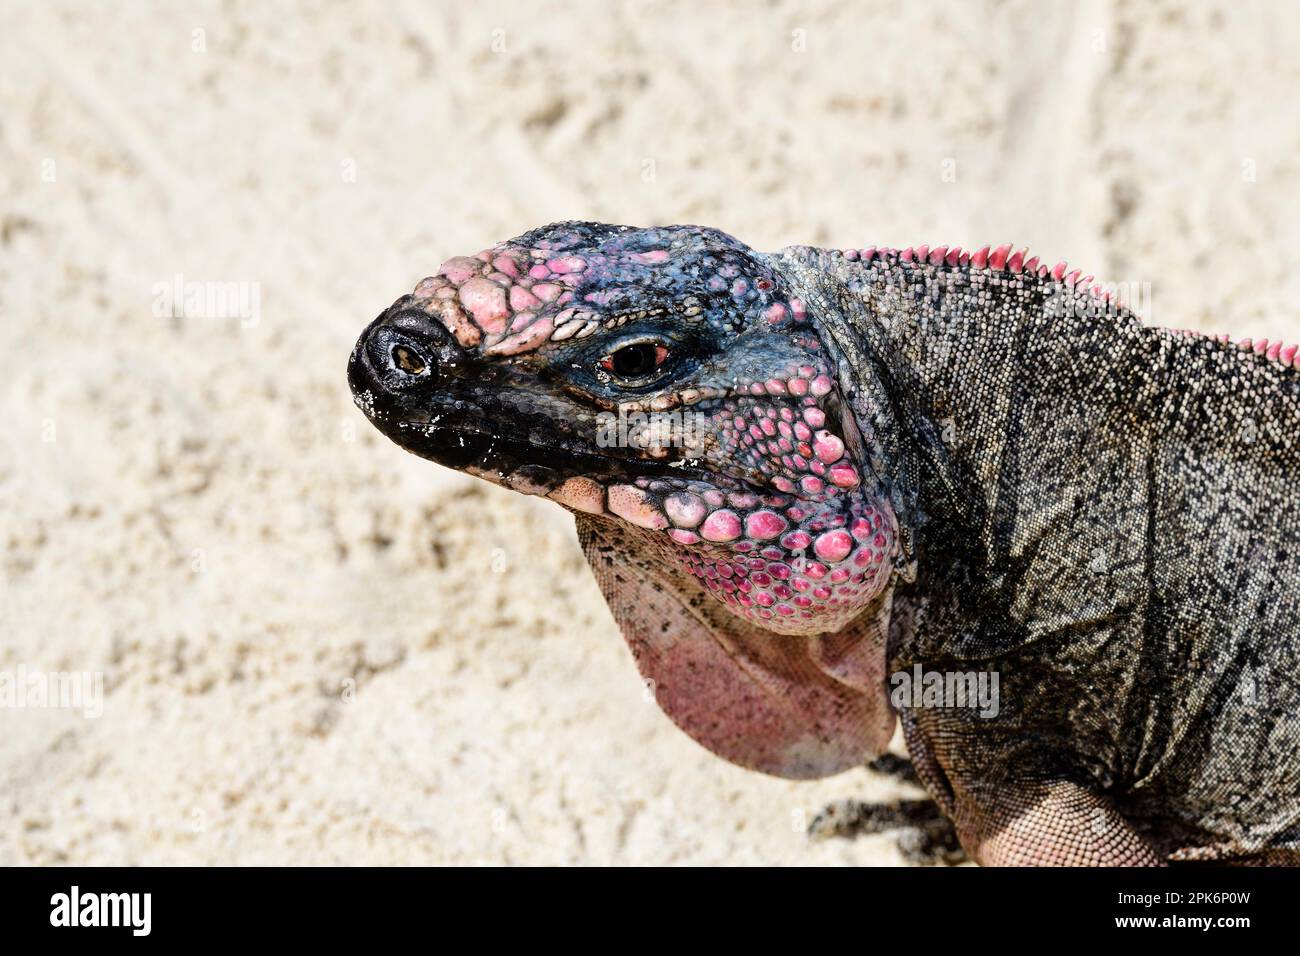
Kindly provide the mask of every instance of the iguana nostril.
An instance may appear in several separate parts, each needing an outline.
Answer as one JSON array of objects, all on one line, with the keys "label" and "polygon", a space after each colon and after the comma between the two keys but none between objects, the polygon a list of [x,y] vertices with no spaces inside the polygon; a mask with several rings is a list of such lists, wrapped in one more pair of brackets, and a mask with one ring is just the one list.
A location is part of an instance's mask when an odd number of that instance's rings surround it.
[{"label": "iguana nostril", "polygon": [[418,353],[404,345],[397,345],[392,348],[390,357],[395,367],[411,375],[421,375],[426,373],[428,369],[428,364]]}]

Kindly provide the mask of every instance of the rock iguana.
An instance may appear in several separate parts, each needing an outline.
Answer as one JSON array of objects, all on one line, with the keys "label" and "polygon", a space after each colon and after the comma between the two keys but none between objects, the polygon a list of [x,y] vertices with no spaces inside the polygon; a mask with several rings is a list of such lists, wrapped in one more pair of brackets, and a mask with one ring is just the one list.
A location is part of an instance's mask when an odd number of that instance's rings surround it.
[{"label": "rock iguana", "polygon": [[661,708],[702,746],[744,767],[795,779],[835,774],[880,755],[899,720],[917,773],[975,861],[996,864],[1152,864],[1179,860],[1300,861],[1300,366],[1295,349],[1149,328],[1081,275],[1004,247],[829,250],[796,246],[765,255],[714,229],[689,226],[642,228],[567,221],[535,230],[472,256],[452,258],[363,331],[348,364],[354,399],[383,434],[414,454],[567,507],[603,594]]}]

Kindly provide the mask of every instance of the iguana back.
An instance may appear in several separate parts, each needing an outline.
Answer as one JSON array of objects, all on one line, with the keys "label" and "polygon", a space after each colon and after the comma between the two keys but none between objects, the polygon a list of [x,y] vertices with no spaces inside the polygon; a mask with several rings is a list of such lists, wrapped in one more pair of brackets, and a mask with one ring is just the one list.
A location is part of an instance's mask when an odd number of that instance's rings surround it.
[{"label": "iguana back", "polygon": [[[914,752],[934,751],[928,783],[940,795],[977,785],[1016,788],[1028,776],[1067,779],[1108,794],[1135,825],[1155,828],[1159,849],[1184,856],[1228,855],[1300,844],[1300,372],[1293,365],[1295,350],[1148,328],[1092,290],[1031,268],[1017,271],[902,260],[897,252],[856,258],[799,251],[791,268],[815,288],[846,288],[864,307],[832,310],[828,329],[850,364],[880,362],[899,440],[894,470],[907,484],[917,512],[918,579],[897,593],[890,671],[997,668],[1002,709],[993,723],[965,711],[921,710],[903,714]],[[958,799],[942,801],[958,816]]]}]

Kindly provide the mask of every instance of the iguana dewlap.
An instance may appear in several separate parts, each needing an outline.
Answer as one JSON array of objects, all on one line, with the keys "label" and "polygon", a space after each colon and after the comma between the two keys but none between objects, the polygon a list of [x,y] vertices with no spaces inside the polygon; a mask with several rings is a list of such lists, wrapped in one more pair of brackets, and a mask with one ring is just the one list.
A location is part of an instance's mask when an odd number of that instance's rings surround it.
[{"label": "iguana dewlap", "polygon": [[[366,328],[349,361],[354,399],[381,431],[410,452],[569,508],[603,593],[661,707],[685,732],[727,760],[768,773],[807,779],[849,769],[882,752],[899,718],[919,774],[974,858],[987,863],[1153,863],[1171,859],[1291,860],[1300,850],[1300,387],[1295,351],[1147,328],[1073,274],[1003,248],[756,252],[715,229],[559,223],[445,264]],[[996,673],[1000,698],[994,715],[949,700],[890,695],[902,674]]]}]

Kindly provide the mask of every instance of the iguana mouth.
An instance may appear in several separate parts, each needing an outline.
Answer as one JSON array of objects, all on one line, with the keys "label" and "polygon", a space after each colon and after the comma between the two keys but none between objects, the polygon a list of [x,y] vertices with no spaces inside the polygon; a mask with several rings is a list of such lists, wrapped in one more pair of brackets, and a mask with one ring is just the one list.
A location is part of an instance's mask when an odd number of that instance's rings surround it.
[{"label": "iguana mouth", "polygon": [[631,481],[640,478],[657,478],[709,483],[725,491],[758,491],[757,487],[745,481],[692,466],[694,459],[682,458],[666,461],[605,455],[582,448],[569,447],[560,440],[553,442],[520,441],[491,432],[453,423],[442,425],[436,422],[438,415],[434,413],[427,422],[405,420],[396,422],[396,432],[388,432],[401,446],[420,456],[457,470],[473,469],[485,475],[495,474],[502,480],[521,470],[526,470],[545,489],[537,492],[544,494],[571,477],[582,477],[611,484]]}]

